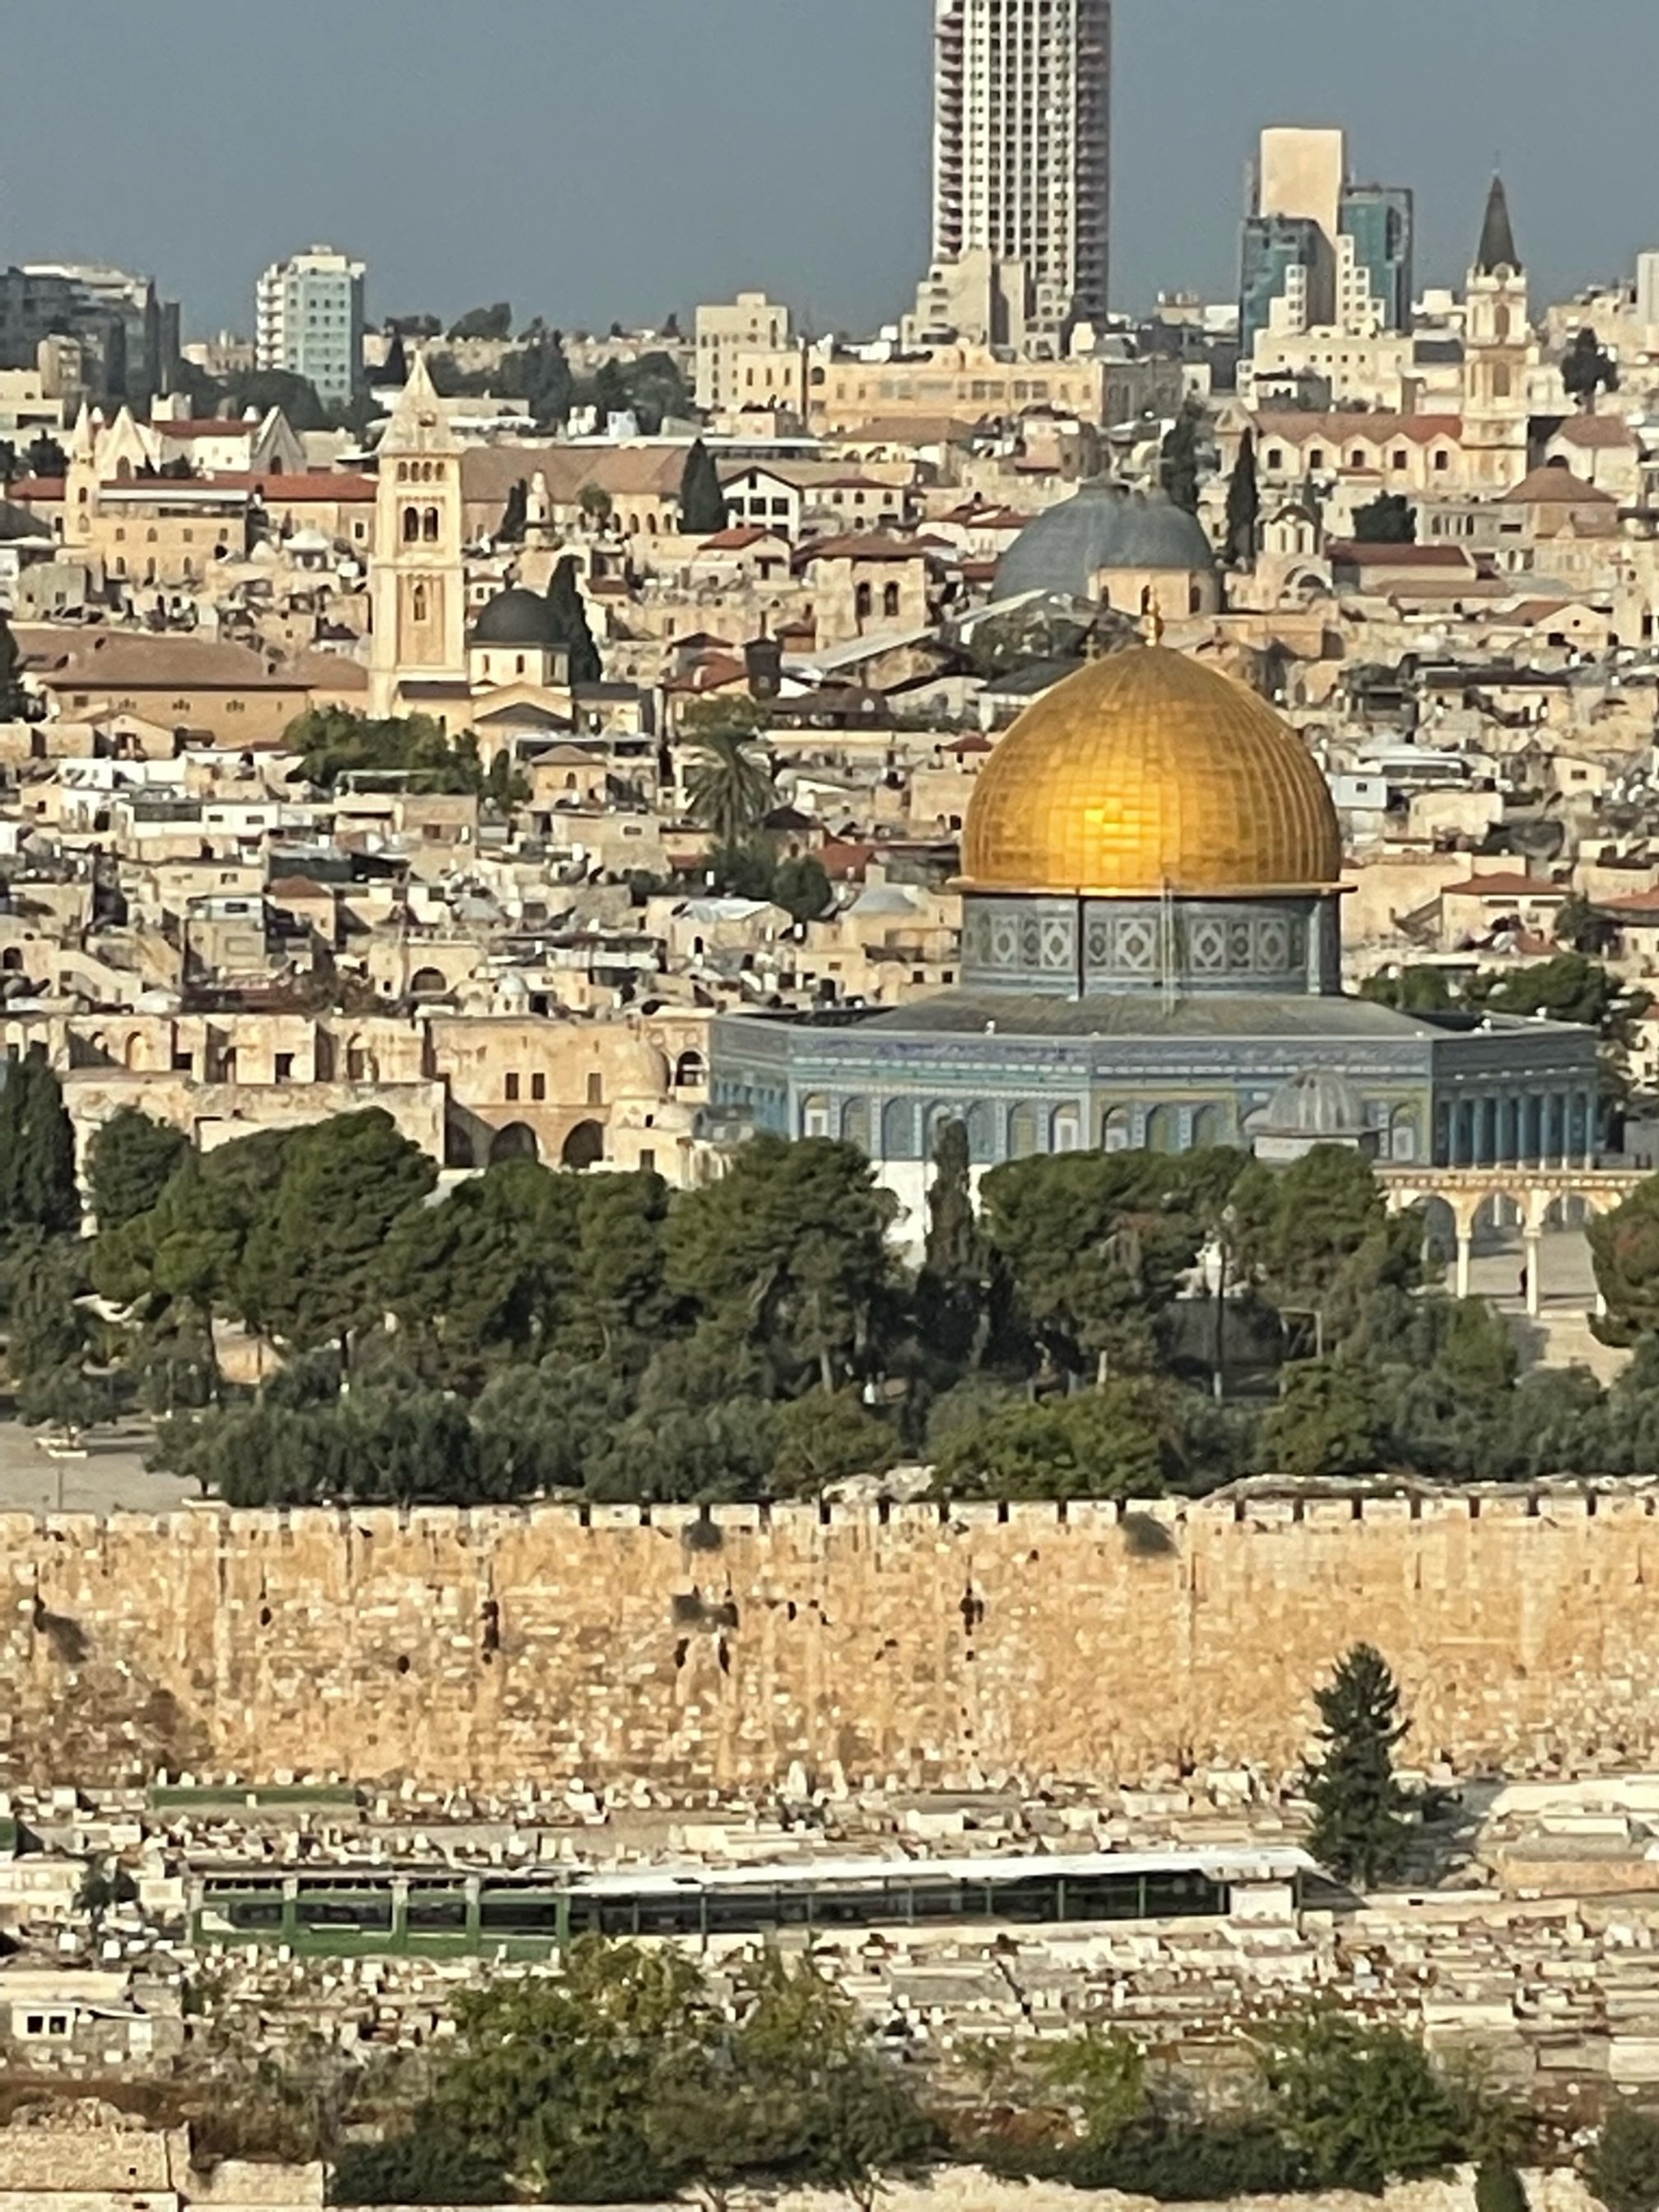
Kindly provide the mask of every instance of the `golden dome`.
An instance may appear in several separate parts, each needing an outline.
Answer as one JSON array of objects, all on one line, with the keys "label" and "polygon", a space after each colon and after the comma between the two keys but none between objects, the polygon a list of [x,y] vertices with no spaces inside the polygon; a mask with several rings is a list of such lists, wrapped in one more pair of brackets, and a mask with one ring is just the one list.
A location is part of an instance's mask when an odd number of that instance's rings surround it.
[{"label": "golden dome", "polygon": [[980,773],[963,831],[962,888],[967,890],[1130,896],[1170,892],[1208,896],[1323,890],[1340,883],[1342,854],[1340,830],[1323,775],[1297,738],[1261,699],[1237,682],[1174,651],[1154,646],[1129,649],[1083,668],[1026,709]]}]

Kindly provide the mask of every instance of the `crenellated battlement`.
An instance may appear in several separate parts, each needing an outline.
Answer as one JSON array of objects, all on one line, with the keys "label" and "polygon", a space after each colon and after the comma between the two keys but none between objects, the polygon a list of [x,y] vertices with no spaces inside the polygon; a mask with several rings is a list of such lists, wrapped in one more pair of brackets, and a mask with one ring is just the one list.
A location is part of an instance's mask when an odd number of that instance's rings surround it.
[{"label": "crenellated battlement", "polygon": [[793,1765],[821,1784],[969,1786],[994,1778],[1098,1784],[1218,1765],[1289,1772],[1305,1748],[1313,1686],[1357,1637],[1376,1642],[1399,1672],[1413,1717],[1418,1764],[1534,1774],[1659,1764],[1659,1626],[1647,1594],[1659,1581],[1659,1487],[1565,1483],[1440,1492],[1251,1492],[1196,1501],[623,1505],[253,1510],[191,1505],[164,1516],[0,1516],[0,1648],[10,1714],[0,1716],[0,1781],[147,1781],[157,1772],[325,1774],[441,1785],[643,1780],[666,1795],[774,1787]]}]

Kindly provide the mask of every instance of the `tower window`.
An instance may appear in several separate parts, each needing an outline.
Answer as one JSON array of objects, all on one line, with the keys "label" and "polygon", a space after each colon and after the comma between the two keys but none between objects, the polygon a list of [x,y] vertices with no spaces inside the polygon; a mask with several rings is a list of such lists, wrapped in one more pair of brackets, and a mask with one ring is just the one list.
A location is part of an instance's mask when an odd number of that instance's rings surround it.
[{"label": "tower window", "polygon": [[424,513],[423,536],[427,542],[437,542],[440,534],[439,514],[435,508],[428,508]]},{"label": "tower window", "polygon": [[406,544],[418,542],[420,525],[418,510],[412,506],[404,510],[402,531],[403,542]]}]

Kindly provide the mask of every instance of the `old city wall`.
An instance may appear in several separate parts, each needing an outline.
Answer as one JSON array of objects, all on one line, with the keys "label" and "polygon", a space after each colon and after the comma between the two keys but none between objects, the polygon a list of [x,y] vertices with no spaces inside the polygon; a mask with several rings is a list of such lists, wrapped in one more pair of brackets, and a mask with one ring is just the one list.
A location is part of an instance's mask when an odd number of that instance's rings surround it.
[{"label": "old city wall", "polygon": [[1648,1494],[1539,1493],[1195,1504],[851,1508],[591,1509],[257,1513],[204,1508],[160,1519],[0,1516],[0,1782],[135,1783],[166,1771],[255,1779],[309,1775],[493,1786],[645,1778],[667,1794],[764,1786],[799,1764],[811,1780],[952,1787],[997,1778],[1137,1780],[1185,1765],[1291,1768],[1306,1742],[1310,1686],[1354,1638],[1377,1643],[1406,1685],[1416,1760],[1524,1774],[1659,1763],[1659,1516]]}]

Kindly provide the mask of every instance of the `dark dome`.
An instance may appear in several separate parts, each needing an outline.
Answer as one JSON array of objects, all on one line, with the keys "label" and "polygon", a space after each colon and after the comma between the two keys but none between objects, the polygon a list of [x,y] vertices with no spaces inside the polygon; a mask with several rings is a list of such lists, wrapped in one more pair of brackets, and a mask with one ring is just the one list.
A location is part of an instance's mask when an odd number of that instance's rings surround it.
[{"label": "dark dome", "polygon": [[483,608],[472,634],[473,644],[548,649],[562,642],[556,634],[552,610],[545,598],[526,588],[518,586],[499,593]]},{"label": "dark dome", "polygon": [[1100,570],[1205,572],[1215,565],[1212,547],[1198,518],[1160,495],[1130,491],[1113,484],[1085,485],[1073,497],[1046,511],[1022,531],[1000,563],[994,593],[1001,600],[1035,590],[1085,599],[1091,595],[1092,579]]}]

